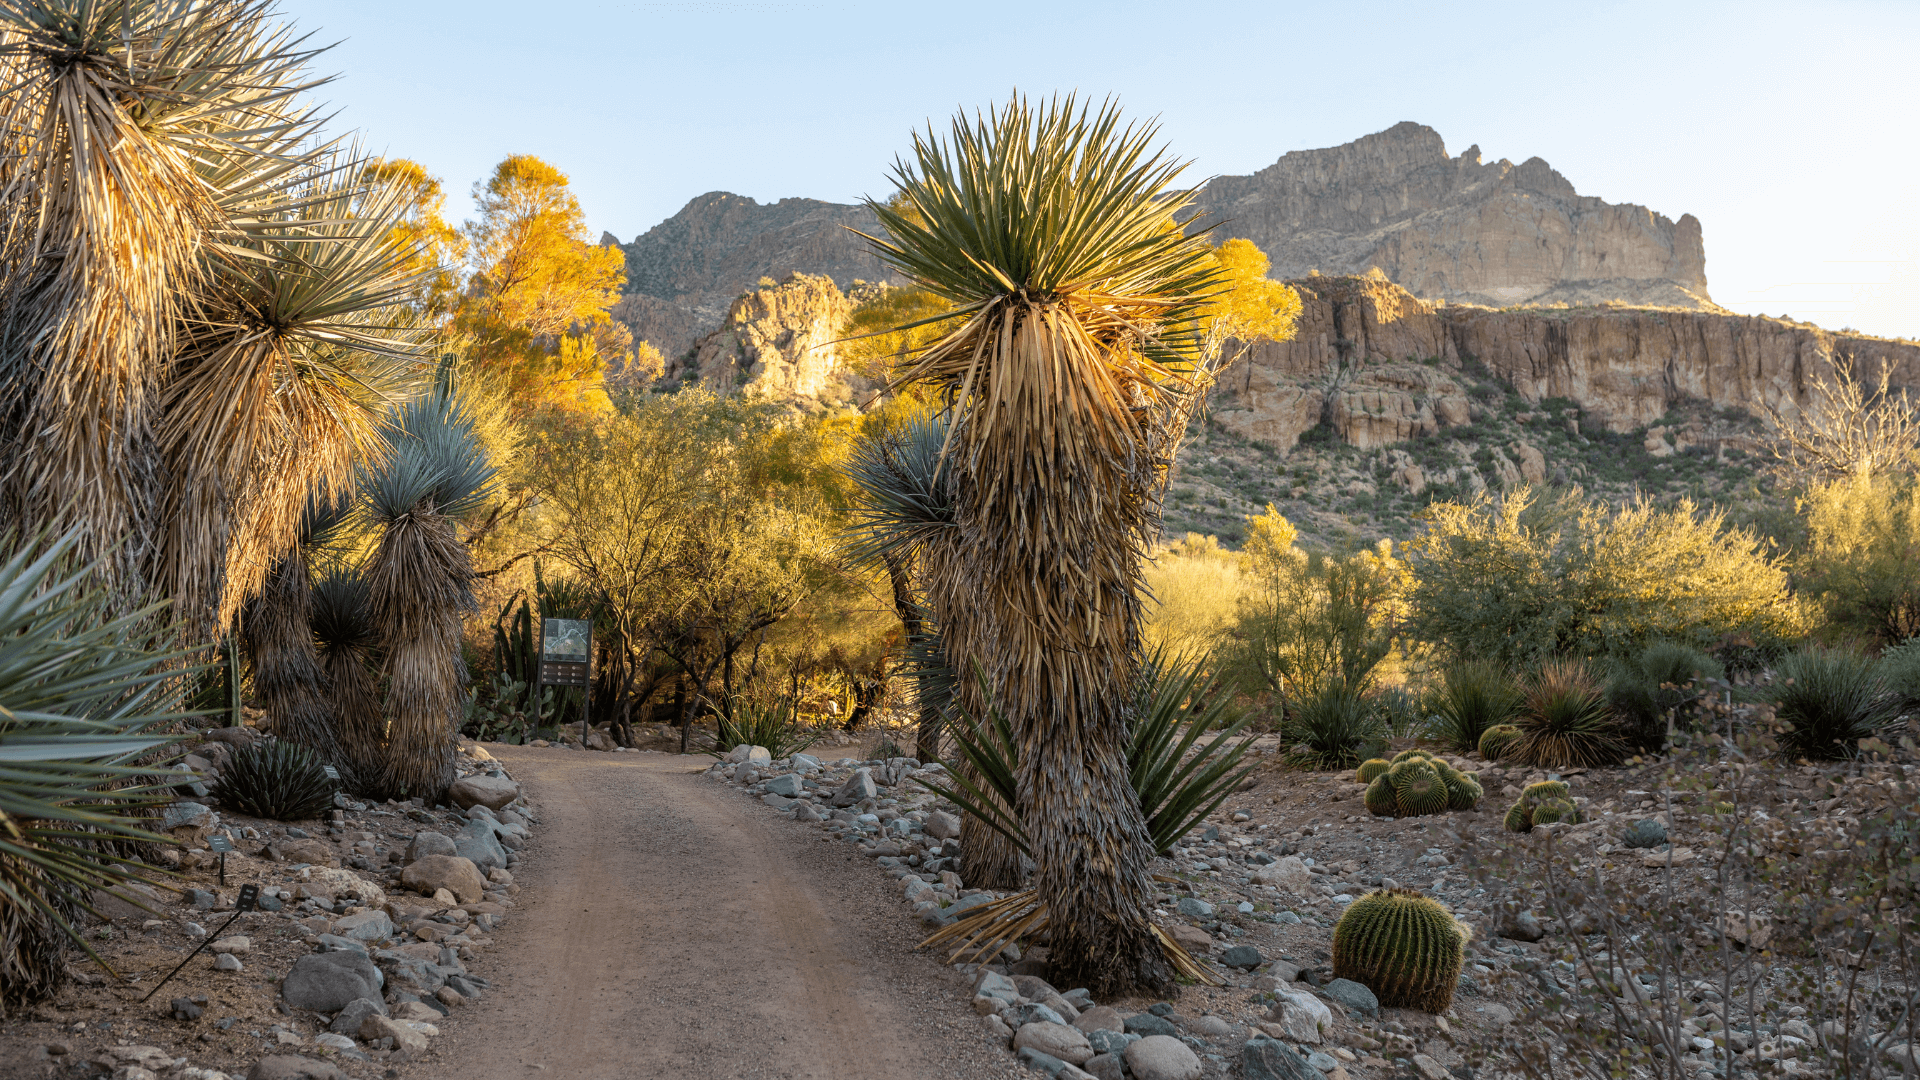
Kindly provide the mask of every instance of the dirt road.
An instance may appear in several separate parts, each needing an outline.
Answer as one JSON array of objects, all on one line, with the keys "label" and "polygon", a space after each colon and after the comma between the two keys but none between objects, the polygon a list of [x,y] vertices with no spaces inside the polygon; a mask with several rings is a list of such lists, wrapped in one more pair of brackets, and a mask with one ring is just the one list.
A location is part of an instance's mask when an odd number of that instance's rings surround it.
[{"label": "dirt road", "polygon": [[1006,1053],[990,1046],[965,1001],[965,978],[913,950],[920,929],[895,897],[897,885],[868,860],[698,774],[706,758],[501,747],[495,752],[523,784],[541,816],[536,841],[515,874],[523,886],[513,915],[472,969],[497,987],[483,1002],[455,1009],[429,1058],[400,1068],[405,1080],[610,1080],[737,1078],[777,1080],[895,1080],[1022,1077]]}]

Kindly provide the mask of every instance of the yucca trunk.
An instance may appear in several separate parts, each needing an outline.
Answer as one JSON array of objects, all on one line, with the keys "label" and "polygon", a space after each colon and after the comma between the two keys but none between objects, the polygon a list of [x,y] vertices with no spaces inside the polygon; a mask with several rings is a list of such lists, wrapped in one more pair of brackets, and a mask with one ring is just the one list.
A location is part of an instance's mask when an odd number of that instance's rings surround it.
[{"label": "yucca trunk", "polygon": [[422,798],[429,806],[442,801],[452,781],[455,737],[465,672],[460,659],[461,616],[473,607],[471,562],[465,546],[457,539],[453,521],[437,512],[431,499],[424,499],[410,512],[389,522],[367,573],[370,617],[383,645],[387,686],[387,749],[380,789],[391,798]]},{"label": "yucca trunk", "polygon": [[248,606],[242,629],[253,664],[255,695],[261,700],[276,735],[314,751],[324,761],[338,765],[338,743],[325,676],[315,648],[311,626],[311,585],[304,551],[296,544],[273,568],[260,595]]},{"label": "yucca trunk", "polygon": [[333,716],[341,766],[352,791],[372,796],[383,786],[387,724],[377,686],[374,652],[379,637],[367,613],[365,580],[356,572],[337,568],[316,580],[311,596],[312,623]]}]

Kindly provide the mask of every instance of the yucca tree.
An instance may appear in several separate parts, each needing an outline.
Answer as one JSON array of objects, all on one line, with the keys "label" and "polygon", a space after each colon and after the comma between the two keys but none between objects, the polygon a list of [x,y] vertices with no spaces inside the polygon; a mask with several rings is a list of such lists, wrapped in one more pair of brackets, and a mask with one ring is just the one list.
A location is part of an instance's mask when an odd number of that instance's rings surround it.
[{"label": "yucca tree", "polygon": [[366,578],[357,570],[336,562],[319,571],[313,581],[309,605],[310,626],[324,678],[343,777],[354,791],[372,795],[384,784],[387,737],[387,725],[377,681],[379,634],[369,614]]},{"label": "yucca tree", "polygon": [[1134,675],[1138,665],[1141,563],[1157,523],[1156,498],[1201,361],[1200,315],[1217,281],[1209,247],[1174,224],[1191,196],[1172,187],[1184,167],[1153,148],[1154,125],[1125,125],[1112,103],[1095,110],[1066,99],[1035,105],[1017,97],[988,115],[956,118],[949,139],[915,135],[914,160],[897,162],[893,174],[908,212],[869,202],[891,239],[871,239],[879,255],[921,287],[953,303],[951,331],[908,363],[900,378],[937,387],[953,421],[944,463],[953,473],[955,577],[972,597],[975,639],[961,655],[976,657],[1019,744],[1018,814],[1031,836],[1037,897],[1049,910],[1054,975],[1102,994],[1169,986],[1173,972],[1148,920],[1150,839],[1125,766]]},{"label": "yucca tree", "polygon": [[459,519],[480,507],[492,488],[494,470],[477,439],[474,424],[453,391],[445,385],[396,409],[390,421],[389,449],[385,465],[368,470],[360,488],[368,517],[380,536],[365,572],[368,614],[379,640],[386,686],[387,741],[383,775],[374,794],[439,802],[453,779],[454,740],[466,674],[460,654],[462,616],[474,608],[472,561],[456,530]]},{"label": "yucca tree", "polygon": [[[923,760],[936,760],[946,713],[957,705],[969,715],[985,715],[977,684],[951,675],[969,668],[979,659],[963,651],[978,639],[971,594],[957,546],[958,536],[950,487],[951,472],[941,475],[941,454],[947,443],[948,423],[936,417],[916,417],[896,429],[875,433],[856,444],[849,462],[849,476],[860,493],[861,504],[854,509],[855,539],[848,551],[856,560],[882,563],[917,582],[934,625],[909,629],[908,653],[920,719],[916,750]],[[980,888],[1013,889],[1023,884],[1025,857],[1018,845],[974,814],[962,817],[962,875],[967,882]],[[961,756],[963,775],[990,799],[997,799],[999,791],[974,772],[971,757]],[[1011,814],[1011,805],[995,807]]]},{"label": "yucca tree", "polygon": [[116,605],[95,568],[73,557],[82,542],[76,531],[52,544],[20,543],[17,536],[0,536],[0,604],[0,1011],[47,996],[65,982],[65,945],[84,943],[71,919],[87,907],[90,891],[148,878],[150,871],[131,856],[138,843],[165,840],[141,828],[144,813],[174,796],[132,763],[170,739],[149,729],[170,719],[167,689],[177,682],[183,655],[147,653],[138,648],[158,607],[111,615]]},{"label": "yucca tree", "polygon": [[259,594],[248,605],[242,621],[242,634],[252,661],[254,694],[270,716],[275,735],[316,752],[322,761],[344,768],[343,741],[337,732],[335,695],[315,642],[311,559],[344,527],[351,504],[345,498],[312,499],[301,519],[301,534],[276,563]]}]

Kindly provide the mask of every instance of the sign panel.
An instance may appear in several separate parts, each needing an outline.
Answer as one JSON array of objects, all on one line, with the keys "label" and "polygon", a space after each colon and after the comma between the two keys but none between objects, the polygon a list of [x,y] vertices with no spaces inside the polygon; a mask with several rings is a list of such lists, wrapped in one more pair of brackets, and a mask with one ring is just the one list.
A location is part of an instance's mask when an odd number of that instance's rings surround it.
[{"label": "sign panel", "polygon": [[574,663],[543,661],[540,670],[540,681],[545,686],[589,686],[589,664],[584,662]]},{"label": "sign panel", "polygon": [[591,622],[587,620],[562,619],[544,619],[543,625],[541,660],[584,665],[589,662],[590,653]]},{"label": "sign panel", "polygon": [[233,845],[229,839],[223,836],[213,836],[208,839],[209,848],[212,852],[223,854],[235,850]]}]

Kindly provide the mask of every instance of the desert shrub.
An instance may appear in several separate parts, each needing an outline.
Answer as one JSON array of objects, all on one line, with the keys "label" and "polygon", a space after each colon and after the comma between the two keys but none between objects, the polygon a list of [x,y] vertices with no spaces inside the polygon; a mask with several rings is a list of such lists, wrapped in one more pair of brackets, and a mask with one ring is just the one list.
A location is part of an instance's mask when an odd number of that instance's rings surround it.
[{"label": "desert shrub", "polygon": [[1430,507],[1428,532],[1406,549],[1413,576],[1407,634],[1438,645],[1451,657],[1490,660],[1513,668],[1555,655],[1619,655],[1658,638],[1704,645],[1732,632],[1771,636],[1797,631],[1801,620],[1784,571],[1765,553],[1754,534],[1728,525],[1722,514],[1683,502],[1665,510],[1644,502],[1621,509],[1585,498],[1576,488],[1543,498],[1524,487],[1501,495],[1483,495],[1468,504],[1442,503]]},{"label": "desert shrub", "polygon": [[1508,722],[1520,706],[1520,693],[1512,680],[1502,668],[1488,661],[1466,660],[1453,663],[1443,670],[1440,683],[1428,696],[1426,711],[1433,718],[1430,733],[1455,749],[1464,752],[1476,749],[1486,729]]},{"label": "desert shrub", "polygon": [[1383,727],[1391,738],[1415,737],[1424,734],[1428,722],[1423,707],[1422,695],[1412,688],[1405,686],[1390,686],[1379,689],[1373,695],[1375,706],[1380,711]]},{"label": "desert shrub", "polygon": [[1143,580],[1152,599],[1144,606],[1141,634],[1143,646],[1148,652],[1164,652],[1169,655],[1199,655],[1217,652],[1234,623],[1238,606],[1246,591],[1238,554],[1220,546],[1217,537],[1188,533],[1181,542],[1164,548],[1143,567]]},{"label": "desert shrub", "polygon": [[262,739],[233,751],[212,792],[225,806],[260,817],[286,821],[306,820],[320,817],[330,809],[339,784],[324,773],[322,759],[305,747],[279,739]]},{"label": "desert shrub", "polygon": [[1606,690],[1607,700],[1629,745],[1637,749],[1657,749],[1666,743],[1669,729],[1688,727],[1691,713],[1708,691],[1707,683],[1723,674],[1720,664],[1703,651],[1681,643],[1658,642],[1614,662],[1609,673]]},{"label": "desert shrub", "polygon": [[1852,650],[1815,646],[1786,656],[1776,668],[1771,694],[1777,718],[1786,727],[1779,735],[1786,749],[1813,760],[1849,759],[1857,754],[1859,741],[1878,735],[1896,719],[1898,702],[1875,662]]},{"label": "desert shrub", "polygon": [[[822,734],[797,721],[790,701],[784,699],[768,702],[754,702],[738,697],[733,703],[731,719],[723,714],[718,717],[715,746],[709,753],[719,757],[741,744],[764,747],[772,759],[783,759],[805,750],[820,738]],[[895,745],[892,753],[879,756],[902,756]]]},{"label": "desert shrub", "polygon": [[1617,723],[1609,711],[1602,689],[1585,662],[1574,660],[1549,660],[1523,684],[1523,701],[1515,722],[1521,733],[1510,753],[1514,760],[1539,767],[1601,766],[1616,764],[1627,754]]},{"label": "desert shrub", "polygon": [[1301,700],[1289,703],[1282,729],[1282,738],[1293,747],[1288,757],[1297,764],[1318,769],[1344,769],[1353,767],[1384,745],[1385,727],[1382,716],[1367,697],[1343,682],[1330,679]]},{"label": "desert shrub", "polygon": [[1911,711],[1920,705],[1920,638],[1911,638],[1885,650],[1880,659],[1881,671],[1890,691],[1896,695],[1901,708]]},{"label": "desert shrub", "polygon": [[1848,478],[1812,488],[1801,502],[1808,535],[1794,563],[1805,593],[1815,598],[1829,626],[1844,633],[1863,634],[1889,644],[1920,636],[1920,481],[1909,475],[1883,475],[1866,478]]}]

